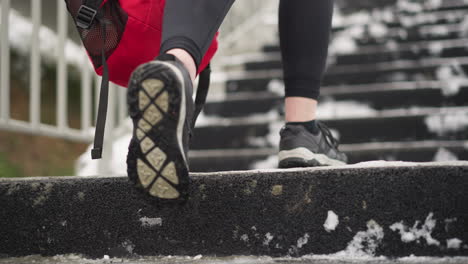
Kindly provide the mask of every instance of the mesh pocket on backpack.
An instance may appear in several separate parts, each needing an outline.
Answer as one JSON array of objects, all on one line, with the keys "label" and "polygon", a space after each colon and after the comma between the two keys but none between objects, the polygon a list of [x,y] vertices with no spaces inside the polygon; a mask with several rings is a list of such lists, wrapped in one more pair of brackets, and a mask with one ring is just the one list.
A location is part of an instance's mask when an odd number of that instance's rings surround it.
[{"label": "mesh pocket on backpack", "polygon": [[[128,17],[127,13],[121,8],[117,0],[108,0],[98,11],[102,13],[103,19],[106,24],[106,35],[104,47],[106,60],[109,58],[118,46],[124,32]],[[98,68],[102,65],[101,58],[101,54],[103,46],[104,37],[101,22],[96,18],[89,29],[78,28],[78,31],[84,45],[95,67]],[[74,19],[75,21],[79,9],[82,4],[83,0],[66,0],[68,10]]]}]

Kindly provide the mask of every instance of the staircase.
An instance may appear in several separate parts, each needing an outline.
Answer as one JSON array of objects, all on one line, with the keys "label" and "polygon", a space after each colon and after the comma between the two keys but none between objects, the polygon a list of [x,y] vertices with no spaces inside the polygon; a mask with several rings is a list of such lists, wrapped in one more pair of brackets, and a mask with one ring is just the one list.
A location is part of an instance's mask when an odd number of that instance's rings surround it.
[{"label": "staircase", "polygon": [[[210,100],[198,125],[190,156],[192,170],[201,172],[236,170],[227,172],[192,173],[188,200],[184,203],[167,205],[144,196],[131,185],[126,177],[67,177],[12,179],[0,179],[0,263],[32,262],[9,258],[35,255],[53,256],[53,263],[64,254],[81,254],[86,257],[108,259],[112,257],[130,257],[132,263],[144,263],[142,256],[184,256],[184,263],[206,263],[205,259],[196,262],[198,256],[259,256],[286,257],[284,263],[347,263],[345,258],[360,258],[368,263],[467,263],[468,249],[468,162],[454,162],[455,158],[468,160],[468,83],[465,73],[468,69],[468,52],[463,31],[468,10],[468,3],[454,0],[430,1],[431,5],[409,5],[413,2],[399,0],[397,4],[366,13],[347,12],[335,26],[329,68],[324,80],[319,117],[333,129],[342,142],[341,149],[348,153],[352,163],[376,159],[414,161],[450,161],[433,163],[374,162],[333,168],[324,167],[282,170],[260,170],[238,171],[243,169],[275,167],[279,128],[283,125],[281,66],[277,45],[268,45],[260,52],[233,56],[225,66],[227,73],[226,100]],[[394,257],[424,256],[416,261],[412,257],[394,261]],[[431,260],[427,256],[444,256],[449,258]],[[281,259],[273,259],[269,262],[283,263]],[[291,258],[306,255],[304,259]],[[193,262],[187,256],[196,256]]]},{"label": "staircase", "polygon": [[[341,143],[340,149],[348,154],[351,163],[373,160],[396,160],[421,162],[457,160],[468,160],[468,65],[468,2],[460,0],[445,0],[438,3],[427,1],[400,1],[390,6],[378,6],[374,9],[335,16],[333,32],[328,69],[323,81],[318,117],[334,130]],[[276,157],[279,138],[279,130],[283,124],[282,92],[283,88],[279,47],[275,44],[264,46],[263,51],[229,57],[230,61],[224,65],[227,77],[225,99],[209,101],[204,110],[204,121],[197,127],[191,153],[191,170],[196,171],[224,171],[274,167],[277,163]]]}]

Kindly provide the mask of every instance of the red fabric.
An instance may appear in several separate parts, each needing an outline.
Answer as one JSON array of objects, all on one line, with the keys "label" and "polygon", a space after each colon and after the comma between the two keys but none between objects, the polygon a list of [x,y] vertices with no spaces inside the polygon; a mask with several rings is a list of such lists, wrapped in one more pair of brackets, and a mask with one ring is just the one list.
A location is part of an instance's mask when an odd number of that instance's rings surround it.
[{"label": "red fabric", "polygon": [[[110,81],[121,86],[127,87],[130,76],[134,69],[141,64],[153,60],[159,53],[161,38],[163,11],[166,0],[119,0],[121,7],[128,15],[128,19],[124,33],[118,46],[108,59],[109,75]],[[199,73],[208,65],[216,52],[218,47],[217,34],[202,61],[199,68]],[[97,74],[102,75],[102,66],[95,69]]]}]

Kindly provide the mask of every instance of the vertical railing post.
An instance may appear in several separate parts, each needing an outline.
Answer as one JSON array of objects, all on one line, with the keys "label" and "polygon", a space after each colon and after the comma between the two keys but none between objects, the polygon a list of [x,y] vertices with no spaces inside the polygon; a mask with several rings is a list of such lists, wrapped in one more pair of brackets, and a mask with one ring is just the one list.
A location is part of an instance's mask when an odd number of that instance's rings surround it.
[{"label": "vertical railing post", "polygon": [[10,54],[9,31],[9,22],[10,0],[1,0],[1,20],[0,45],[1,43],[0,52],[0,79],[0,121],[7,122],[10,116]]},{"label": "vertical railing post", "polygon": [[89,65],[89,61],[88,57],[83,50],[84,57],[83,55],[83,67],[81,67],[81,128],[84,133],[88,133],[88,131],[91,126],[91,119],[92,105],[93,107],[92,100],[92,79],[91,70],[85,65]]},{"label": "vertical railing post", "polygon": [[41,25],[41,14],[42,0],[33,0],[31,4],[31,18],[33,26],[32,30],[31,43],[30,72],[31,76],[30,77],[30,119],[32,127],[36,129],[38,128],[40,123],[41,109],[40,102],[41,80],[41,68],[40,61],[41,59],[39,46],[40,44],[39,36],[39,32]]},{"label": "vertical railing post", "polygon": [[65,1],[61,0],[57,0],[57,22],[58,34],[57,57],[57,124],[59,131],[64,131],[68,127],[67,120],[68,115],[67,98],[67,63],[65,55],[65,46],[67,38],[67,18]]}]

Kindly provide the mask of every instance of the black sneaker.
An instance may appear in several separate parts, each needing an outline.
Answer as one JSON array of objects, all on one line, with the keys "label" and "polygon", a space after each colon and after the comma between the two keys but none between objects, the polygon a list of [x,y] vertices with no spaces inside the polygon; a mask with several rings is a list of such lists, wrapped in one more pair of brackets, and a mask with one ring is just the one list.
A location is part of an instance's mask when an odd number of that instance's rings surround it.
[{"label": "black sneaker", "polygon": [[151,196],[167,200],[185,200],[188,193],[189,178],[188,153],[189,136],[191,128],[191,122],[194,109],[192,94],[193,89],[191,80],[188,72],[181,62],[174,56],[166,54],[160,56],[154,61],[139,66],[132,74],[129,85],[127,99],[130,115],[133,121],[133,135],[129,148],[127,159],[127,170],[130,180],[139,188]]},{"label": "black sneaker", "polygon": [[288,124],[283,127],[280,133],[281,138],[280,142],[279,163],[279,168],[307,167],[322,166],[331,166],[344,165],[347,163],[347,159],[346,155],[338,150],[338,142],[332,135],[329,129],[323,123],[317,122],[319,132],[316,136],[310,132],[302,125],[294,125]]}]

